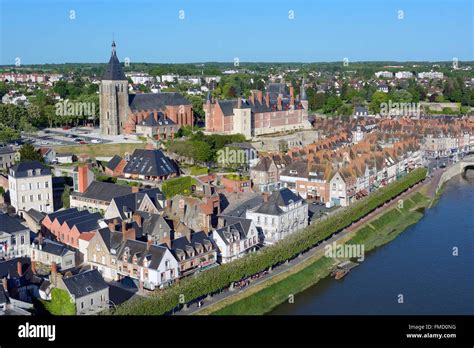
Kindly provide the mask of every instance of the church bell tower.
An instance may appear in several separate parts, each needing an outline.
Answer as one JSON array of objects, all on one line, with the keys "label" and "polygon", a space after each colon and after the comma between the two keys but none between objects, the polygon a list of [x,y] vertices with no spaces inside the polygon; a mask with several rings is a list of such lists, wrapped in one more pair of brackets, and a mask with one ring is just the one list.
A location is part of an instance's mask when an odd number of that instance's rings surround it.
[{"label": "church bell tower", "polygon": [[99,89],[100,119],[100,130],[102,135],[116,135],[124,133],[124,129],[128,115],[128,81],[124,73],[116,54],[116,46],[113,40],[112,47],[112,53],[105,72],[102,78]]}]

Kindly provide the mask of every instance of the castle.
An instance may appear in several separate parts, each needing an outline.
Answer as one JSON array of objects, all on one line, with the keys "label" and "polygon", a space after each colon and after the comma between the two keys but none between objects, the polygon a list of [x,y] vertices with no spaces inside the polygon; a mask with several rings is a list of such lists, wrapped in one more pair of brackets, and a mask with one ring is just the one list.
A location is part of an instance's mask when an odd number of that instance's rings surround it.
[{"label": "castle", "polygon": [[[115,42],[113,42],[111,56],[100,84],[99,91],[100,115],[100,126],[101,134],[110,135],[128,134],[137,132],[137,126],[142,126],[138,129],[144,129],[148,124],[159,125],[163,122],[163,127],[151,127],[151,133],[147,135],[157,138],[166,134],[173,136],[175,130],[183,126],[193,126],[193,115],[192,104],[179,93],[174,92],[129,94],[128,81],[117,56]],[[164,129],[169,125],[170,130]]]},{"label": "castle", "polygon": [[303,80],[299,96],[295,98],[294,93],[294,87],[281,83],[272,83],[267,86],[265,96],[262,91],[256,90],[252,90],[249,98],[244,99],[240,97],[233,100],[213,100],[209,94],[206,102],[203,106],[206,116],[206,131],[211,133],[226,134],[242,134],[249,138],[255,137],[259,135],[311,128],[311,124],[308,120],[308,103]]}]

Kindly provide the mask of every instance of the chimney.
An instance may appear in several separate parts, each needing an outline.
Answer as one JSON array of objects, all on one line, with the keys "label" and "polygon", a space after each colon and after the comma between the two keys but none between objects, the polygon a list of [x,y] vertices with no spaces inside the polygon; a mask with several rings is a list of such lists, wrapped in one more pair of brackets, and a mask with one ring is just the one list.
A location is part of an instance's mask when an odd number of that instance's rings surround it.
[{"label": "chimney", "polygon": [[78,167],[78,192],[83,193],[85,192],[89,184],[88,175],[88,169],[87,165],[83,165]]},{"label": "chimney", "polygon": [[237,108],[240,109],[242,105],[242,100],[240,96],[238,96],[237,104]]},{"label": "chimney", "polygon": [[32,261],[31,264],[31,268],[33,273],[36,274],[37,271],[36,266],[36,261]]},{"label": "chimney", "polygon": [[166,234],[163,238],[163,243],[165,243],[169,249],[170,247],[171,249],[171,236],[168,234]]},{"label": "chimney", "polygon": [[292,86],[290,86],[290,105],[293,106],[294,104],[294,87]]},{"label": "chimney", "polygon": [[122,221],[122,237],[123,241],[126,241],[127,233],[126,234],[127,230],[127,223],[126,221]]},{"label": "chimney", "polygon": [[268,194],[267,193],[263,193],[262,197],[263,195],[263,200],[264,202],[268,202]]},{"label": "chimney", "polygon": [[259,90],[257,93],[257,97],[260,104],[262,104],[262,102],[263,92]]},{"label": "chimney", "polygon": [[143,226],[142,225],[142,218],[138,213],[134,213],[132,217],[135,222],[136,222],[139,227]]},{"label": "chimney", "polygon": [[283,95],[279,94],[277,100],[277,106],[278,110],[282,110],[282,96]]},{"label": "chimney", "polygon": [[137,186],[132,186],[132,193],[138,193],[139,191],[139,187]]},{"label": "chimney", "polygon": [[266,102],[266,106],[269,107],[270,107],[270,93],[268,92],[266,92],[265,100]]},{"label": "chimney", "polygon": [[8,284],[7,277],[3,277],[2,280],[2,285],[5,291],[8,292]]},{"label": "chimney", "polygon": [[20,278],[21,277],[23,276],[22,264],[21,261],[17,261],[17,272]]},{"label": "chimney", "polygon": [[38,244],[39,246],[43,244],[44,242],[44,240],[42,232],[39,232],[38,234],[37,241],[38,239]]},{"label": "chimney", "polygon": [[152,244],[152,240],[150,236],[148,236],[146,250],[149,250]]},{"label": "chimney", "polygon": [[51,275],[50,280],[51,278],[51,283],[55,286],[57,286],[57,267],[56,262],[53,261],[51,264]]},{"label": "chimney", "polygon": [[158,121],[158,111],[154,111],[153,114],[155,121]]},{"label": "chimney", "polygon": [[250,95],[248,101],[249,99],[249,101],[252,105],[255,104],[254,96],[254,92],[253,90],[249,92],[251,93]]}]

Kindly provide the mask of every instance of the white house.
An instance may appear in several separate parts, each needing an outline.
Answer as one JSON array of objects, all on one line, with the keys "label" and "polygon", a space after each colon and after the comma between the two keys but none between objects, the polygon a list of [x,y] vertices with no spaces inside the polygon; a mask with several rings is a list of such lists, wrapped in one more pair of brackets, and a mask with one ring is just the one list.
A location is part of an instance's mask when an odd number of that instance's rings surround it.
[{"label": "white house", "polygon": [[220,224],[225,225],[212,231],[212,238],[217,246],[219,251],[218,256],[218,260],[222,263],[227,263],[243,256],[248,253],[256,250],[259,243],[259,239],[258,232],[254,223],[253,220],[229,216],[221,216],[219,219]]},{"label": "white house", "polygon": [[17,213],[21,216],[22,212],[30,210],[32,208],[40,212],[48,213],[53,212],[52,175],[50,169],[46,167],[38,161],[30,161],[17,164],[9,169],[9,185],[11,204],[15,209]]},{"label": "white house", "polygon": [[289,188],[284,188],[273,192],[269,198],[260,205],[247,211],[246,216],[247,219],[252,219],[257,227],[261,228],[263,235],[263,242],[268,245],[272,244],[301,229],[305,228],[308,224],[308,205],[299,195],[294,193]]}]

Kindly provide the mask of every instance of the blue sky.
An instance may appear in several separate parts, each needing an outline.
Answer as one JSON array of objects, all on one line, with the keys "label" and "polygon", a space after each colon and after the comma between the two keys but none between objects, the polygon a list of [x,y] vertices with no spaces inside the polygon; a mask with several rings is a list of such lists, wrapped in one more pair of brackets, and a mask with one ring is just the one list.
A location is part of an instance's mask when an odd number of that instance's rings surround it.
[{"label": "blue sky", "polygon": [[[242,61],[288,61],[297,62],[341,61],[346,57],[351,61],[382,60],[451,60],[455,57],[461,60],[474,60],[474,4],[472,0],[249,0],[32,0],[0,0],[0,64],[13,64],[16,57],[21,57],[21,64],[79,62],[106,62],[109,58],[111,40],[115,37],[119,59],[129,57],[130,61],[172,63],[217,61],[232,62],[236,56]],[[179,10],[184,10],[184,20],[179,19]],[[75,19],[68,18],[71,10],[75,11]],[[289,19],[289,11],[294,11],[294,19]],[[403,11],[403,19],[399,19],[399,11]]]}]

